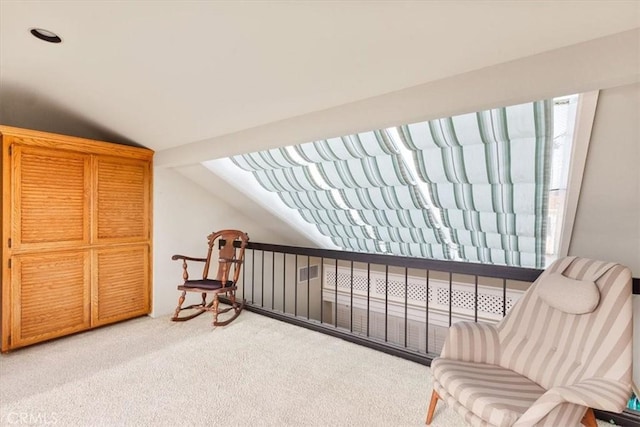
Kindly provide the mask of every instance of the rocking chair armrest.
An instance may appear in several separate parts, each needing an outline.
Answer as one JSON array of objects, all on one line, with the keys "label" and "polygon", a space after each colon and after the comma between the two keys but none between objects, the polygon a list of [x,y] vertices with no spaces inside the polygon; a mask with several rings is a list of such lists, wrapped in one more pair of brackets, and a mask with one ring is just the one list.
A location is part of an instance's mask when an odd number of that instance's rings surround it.
[{"label": "rocking chair armrest", "polygon": [[[189,279],[188,266],[187,261],[202,262],[207,262],[207,258],[203,258],[191,257],[177,254],[172,256],[172,260],[179,260],[179,259],[183,260],[182,265],[183,273],[182,275],[185,282]],[[208,264],[205,264],[205,268],[206,266]]]},{"label": "rocking chair armrest", "polygon": [[191,261],[206,262],[206,258],[200,258],[192,257],[176,254],[171,257],[172,260],[176,260],[181,259]]}]

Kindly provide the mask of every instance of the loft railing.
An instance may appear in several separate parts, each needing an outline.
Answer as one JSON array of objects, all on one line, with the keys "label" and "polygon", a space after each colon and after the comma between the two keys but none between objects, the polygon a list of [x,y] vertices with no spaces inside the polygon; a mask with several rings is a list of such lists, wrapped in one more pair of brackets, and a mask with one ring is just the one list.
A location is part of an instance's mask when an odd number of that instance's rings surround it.
[{"label": "loft railing", "polygon": [[[249,242],[238,295],[247,301],[247,309],[271,317],[334,336],[423,364],[430,365],[431,360],[440,353],[447,327],[459,320],[494,322],[500,320],[543,270],[536,269],[423,259],[377,254],[358,253]],[[640,415],[637,411],[627,410],[621,415],[596,410],[597,417],[621,425],[639,425]],[[640,294],[640,279],[633,278],[633,294]]]},{"label": "loft railing", "polygon": [[500,320],[539,274],[542,270],[392,256],[306,248],[250,242],[247,248],[242,283],[237,294],[247,300],[247,309],[272,317],[336,336],[427,365],[440,352],[448,326],[459,320],[494,322]]}]

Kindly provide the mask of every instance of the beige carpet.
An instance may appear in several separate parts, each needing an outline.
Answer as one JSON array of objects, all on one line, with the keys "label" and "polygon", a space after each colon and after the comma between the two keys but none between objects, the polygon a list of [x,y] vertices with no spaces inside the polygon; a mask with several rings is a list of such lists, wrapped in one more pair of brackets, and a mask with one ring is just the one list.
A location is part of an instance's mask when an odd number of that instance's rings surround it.
[{"label": "beige carpet", "polygon": [[[202,426],[206,425],[251,426],[422,426],[431,386],[427,367],[325,335],[245,311],[235,322],[224,328],[210,328],[210,317],[205,315],[185,323],[174,323],[165,318],[140,318],[16,351],[0,357],[0,425],[116,426]],[[436,413],[433,425],[443,427],[464,425],[460,417],[441,403]]]}]

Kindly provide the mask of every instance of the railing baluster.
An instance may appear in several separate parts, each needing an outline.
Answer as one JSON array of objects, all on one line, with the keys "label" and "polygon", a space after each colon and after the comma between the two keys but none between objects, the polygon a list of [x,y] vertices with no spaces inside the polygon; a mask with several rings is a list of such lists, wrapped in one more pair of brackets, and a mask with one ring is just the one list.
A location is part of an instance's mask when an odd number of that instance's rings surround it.
[{"label": "railing baluster", "polygon": [[350,332],[353,332],[353,269],[354,271],[353,265],[353,261],[351,261],[350,266]]},{"label": "railing baluster", "polygon": [[502,312],[503,318],[506,314],[506,300],[507,302],[506,293],[506,279],[503,279],[503,310]]},{"label": "railing baluster", "polygon": [[449,318],[449,328],[452,324],[452,298],[453,300],[452,293],[452,274],[453,273],[449,272],[449,314],[448,312]]},{"label": "railing baluster", "polygon": [[254,304],[254,298],[255,290],[254,292],[255,276],[255,250],[253,250],[252,253],[252,288],[251,303]]},{"label": "railing baluster", "polygon": [[404,291],[405,295],[404,306],[404,346],[406,349],[407,345],[408,323],[408,270],[405,266],[405,287]]},{"label": "railing baluster", "polygon": [[337,293],[338,283],[338,260],[336,257],[335,262],[335,273],[334,282],[335,280],[334,287],[334,298],[335,296],[334,305],[334,324],[337,329],[338,325],[338,297]]},{"label": "railing baluster", "polygon": [[245,287],[246,279],[246,265],[242,265],[242,299],[246,299]]},{"label": "railing baluster", "polygon": [[298,256],[296,255],[295,259],[294,280],[294,316],[297,317],[298,307],[297,309],[298,295],[298,278],[299,280],[298,273]]},{"label": "railing baluster", "polygon": [[320,284],[319,288],[320,296],[319,300],[320,302],[320,323],[324,323],[323,311],[324,305],[323,295],[324,289],[324,256],[320,261]]},{"label": "railing baluster", "polygon": [[367,263],[367,309],[366,318],[367,322],[366,331],[366,336],[369,337],[370,333],[370,263]]},{"label": "railing baluster", "polygon": [[271,298],[271,309],[274,310],[275,298],[275,252],[272,252],[272,280],[271,285],[272,289]]},{"label": "railing baluster", "polygon": [[388,338],[388,277],[389,267],[387,264],[385,267],[385,342],[387,342]]},{"label": "railing baluster", "polygon": [[286,313],[286,262],[287,254],[283,252],[283,284],[282,282],[283,287],[283,291],[282,310],[283,314]]},{"label": "railing baluster", "polygon": [[429,277],[430,271],[426,269],[425,284],[425,288],[426,286],[425,293],[425,353],[429,353]]},{"label": "railing baluster", "polygon": [[475,283],[474,302],[474,320],[477,324],[478,320],[478,275],[475,275]]},{"label": "railing baluster", "polygon": [[265,251],[262,251],[261,262],[261,306],[264,307],[264,283],[265,277],[264,270],[265,264],[264,266]]},{"label": "railing baluster", "polygon": [[307,320],[311,319],[310,318],[310,256],[307,256]]}]

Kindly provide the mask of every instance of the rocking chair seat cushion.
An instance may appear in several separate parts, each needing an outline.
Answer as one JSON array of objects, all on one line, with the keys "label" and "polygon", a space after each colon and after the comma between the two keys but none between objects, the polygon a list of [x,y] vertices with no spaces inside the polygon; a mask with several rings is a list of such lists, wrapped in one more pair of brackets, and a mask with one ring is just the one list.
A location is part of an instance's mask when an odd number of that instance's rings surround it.
[{"label": "rocking chair seat cushion", "polygon": [[437,358],[432,363],[431,368],[437,384],[434,388],[445,396],[450,395],[479,418],[491,425],[498,426],[511,426],[545,391],[542,387],[525,377],[511,370],[495,365],[459,361],[451,359]]},{"label": "rocking chair seat cushion", "polygon": [[225,284],[218,280],[212,279],[199,279],[197,280],[188,280],[181,286],[184,288],[192,288],[212,290],[217,290],[223,288],[228,288],[233,286],[234,282],[228,279]]}]

